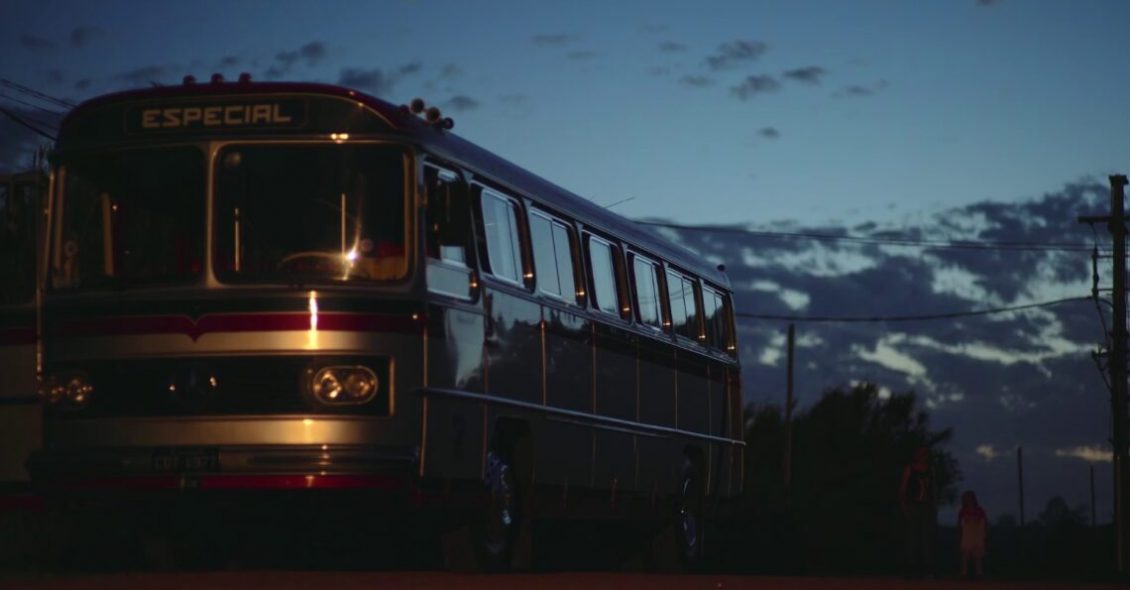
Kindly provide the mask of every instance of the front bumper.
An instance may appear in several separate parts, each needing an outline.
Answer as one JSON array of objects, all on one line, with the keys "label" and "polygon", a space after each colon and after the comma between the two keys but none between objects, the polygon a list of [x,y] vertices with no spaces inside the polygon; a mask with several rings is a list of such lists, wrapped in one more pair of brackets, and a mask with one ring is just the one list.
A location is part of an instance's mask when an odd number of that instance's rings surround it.
[{"label": "front bumper", "polygon": [[131,446],[78,449],[44,449],[31,454],[27,466],[35,486],[44,492],[65,491],[193,489],[208,490],[266,489],[377,489],[393,491],[406,490],[411,486],[418,459],[414,448],[343,445],[277,445],[261,446],[229,445],[225,446]]}]

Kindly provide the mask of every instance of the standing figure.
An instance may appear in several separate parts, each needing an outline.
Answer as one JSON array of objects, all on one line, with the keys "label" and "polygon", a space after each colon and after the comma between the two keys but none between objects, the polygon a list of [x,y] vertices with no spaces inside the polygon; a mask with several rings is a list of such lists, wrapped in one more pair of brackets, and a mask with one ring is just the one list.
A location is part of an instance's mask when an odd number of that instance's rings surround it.
[{"label": "standing figure", "polygon": [[930,452],[928,447],[920,446],[915,451],[912,461],[903,471],[900,487],[900,506],[905,519],[905,542],[907,574],[913,577],[921,577],[933,574],[933,543],[936,527],[935,484],[933,471],[930,464]]},{"label": "standing figure", "polygon": [[966,577],[968,573],[968,563],[971,559],[974,563],[975,574],[979,579],[983,574],[983,560],[986,552],[987,518],[983,509],[979,506],[975,493],[971,491],[965,491],[962,496],[962,507],[958,516],[959,546],[961,554],[961,577]]}]

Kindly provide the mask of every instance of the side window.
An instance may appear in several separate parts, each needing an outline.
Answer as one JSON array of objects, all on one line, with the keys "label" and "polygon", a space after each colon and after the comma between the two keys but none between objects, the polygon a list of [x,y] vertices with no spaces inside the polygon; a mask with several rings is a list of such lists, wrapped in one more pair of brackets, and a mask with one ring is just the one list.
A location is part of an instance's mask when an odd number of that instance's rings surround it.
[{"label": "side window", "polygon": [[588,236],[588,253],[591,272],[592,288],[595,307],[610,314],[620,315],[619,305],[620,301],[619,292],[616,276],[616,268],[614,256],[614,245],[596,237]]},{"label": "side window", "polygon": [[574,264],[576,245],[576,239],[572,229],[560,223],[554,223],[552,227],[554,248],[557,259],[557,267],[559,279],[562,289],[562,295],[575,301],[579,304],[583,302],[583,293],[577,287],[577,276]]},{"label": "side window", "polygon": [[720,350],[727,350],[729,342],[728,315],[725,308],[724,297],[721,293],[709,287],[704,287],[702,291],[704,311],[703,309],[706,334],[706,342],[710,347]]},{"label": "side window", "polygon": [[469,204],[465,185],[454,172],[429,166],[425,170],[425,189],[427,193],[427,204],[425,236],[425,247],[427,259],[427,283],[430,291],[463,298],[471,298],[474,281],[470,258],[472,240]]},{"label": "side window", "polygon": [[633,280],[635,289],[635,304],[639,322],[658,328],[662,328],[661,302],[660,297],[658,273],[658,264],[633,254],[632,261]]},{"label": "side window", "polygon": [[700,315],[695,294],[694,281],[675,272],[667,271],[667,278],[668,295],[671,311],[672,330],[675,334],[698,341],[699,334],[699,323]]},{"label": "side window", "polygon": [[481,196],[481,207],[484,235],[486,243],[488,271],[494,276],[513,283],[523,284],[521,246],[518,224],[517,204],[512,200],[484,189]]},{"label": "side window", "polygon": [[470,243],[470,226],[464,186],[455,174],[449,171],[428,167],[425,173],[426,189],[428,193],[426,243],[426,253],[429,258],[442,261],[459,266],[468,266],[468,250]]},{"label": "side window", "polygon": [[538,212],[530,212],[530,233],[539,290],[554,297],[566,300],[576,300],[577,296],[572,254],[574,241],[570,229],[562,223]]}]

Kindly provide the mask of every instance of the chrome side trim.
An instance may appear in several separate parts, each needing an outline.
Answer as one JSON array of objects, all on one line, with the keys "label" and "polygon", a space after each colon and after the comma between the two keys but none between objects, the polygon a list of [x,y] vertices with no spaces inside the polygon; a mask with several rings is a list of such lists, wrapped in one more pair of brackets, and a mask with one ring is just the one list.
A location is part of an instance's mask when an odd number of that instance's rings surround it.
[{"label": "chrome side trim", "polygon": [[451,389],[427,387],[416,390],[417,394],[425,396],[434,395],[458,398],[540,412],[553,417],[571,418],[582,423],[600,427],[610,427],[614,429],[622,429],[633,433],[667,435],[728,444],[741,447],[747,446],[745,441],[721,437],[650,424],[636,422],[567,409],[541,405],[487,394],[482,394]]}]

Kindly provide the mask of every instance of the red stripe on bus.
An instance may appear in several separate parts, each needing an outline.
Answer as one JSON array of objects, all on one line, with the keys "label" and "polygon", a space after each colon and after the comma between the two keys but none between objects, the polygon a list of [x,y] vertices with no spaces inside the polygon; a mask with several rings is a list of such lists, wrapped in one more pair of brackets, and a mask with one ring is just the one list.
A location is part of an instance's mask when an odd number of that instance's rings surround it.
[{"label": "red stripe on bus", "polygon": [[402,478],[380,475],[359,475],[337,474],[324,475],[262,474],[240,475],[130,476],[93,478],[58,482],[63,487],[88,490],[159,490],[182,489],[219,490],[294,489],[360,489],[401,490],[405,483]]},{"label": "red stripe on bus", "polygon": [[[293,331],[305,331],[311,329],[311,315],[307,312],[294,313],[230,314],[204,316],[195,321],[186,316],[134,316],[108,317],[68,322],[62,325],[57,332],[62,335],[77,336],[177,334],[184,334],[195,340],[206,334],[224,332]],[[330,312],[317,314],[317,331],[401,332],[410,333],[420,330],[420,323],[409,316]]]},{"label": "red stripe on bus", "polygon": [[0,512],[9,511],[22,511],[37,512],[45,510],[46,504],[43,498],[38,496],[23,494],[14,494],[12,495],[0,495]]},{"label": "red stripe on bus", "polygon": [[36,332],[34,327],[20,327],[16,328],[0,329],[0,346],[7,346],[30,345],[34,344],[36,340]]},{"label": "red stripe on bus", "polygon": [[377,475],[354,475],[335,474],[331,475],[216,475],[199,477],[199,489],[365,489],[400,490],[405,482],[399,478]]}]

